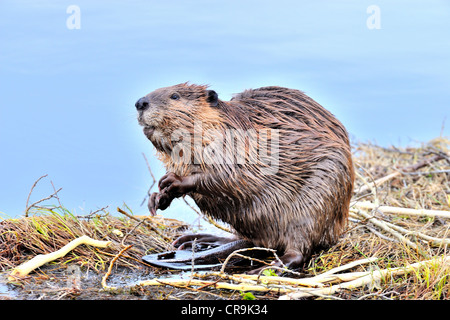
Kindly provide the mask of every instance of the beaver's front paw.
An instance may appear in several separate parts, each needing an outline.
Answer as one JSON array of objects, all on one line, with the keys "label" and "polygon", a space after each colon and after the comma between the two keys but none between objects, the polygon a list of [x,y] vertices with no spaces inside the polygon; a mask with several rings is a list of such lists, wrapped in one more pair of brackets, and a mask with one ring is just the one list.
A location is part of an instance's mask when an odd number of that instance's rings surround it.
[{"label": "beaver's front paw", "polygon": [[163,176],[160,180],[158,184],[159,189],[161,193],[166,193],[173,197],[173,198],[177,198],[196,190],[195,180],[193,176],[187,176],[183,177],[179,176],[174,173],[170,172]]},{"label": "beaver's front paw", "polygon": [[156,210],[158,209],[165,210],[171,203],[174,198],[169,194],[166,192],[159,193],[155,192],[150,197],[148,203],[148,208],[150,212],[153,216],[156,214]]},{"label": "beaver's front paw", "polygon": [[157,192],[153,193],[150,197],[148,203],[148,207],[151,214],[155,215],[157,209],[164,210],[168,207],[174,199],[182,196],[188,193],[196,190],[195,180],[196,181],[194,176],[181,177],[173,173],[168,173],[160,179],[158,185],[159,189],[159,193]]}]

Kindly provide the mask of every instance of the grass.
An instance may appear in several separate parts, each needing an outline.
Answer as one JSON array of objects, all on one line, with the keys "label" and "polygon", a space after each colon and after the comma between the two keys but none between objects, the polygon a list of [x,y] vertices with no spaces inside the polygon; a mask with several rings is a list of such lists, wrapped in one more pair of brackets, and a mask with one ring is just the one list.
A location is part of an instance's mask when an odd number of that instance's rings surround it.
[{"label": "grass", "polygon": [[[100,249],[83,246],[78,247],[65,257],[57,261],[59,264],[76,263],[90,269],[101,271],[105,270],[107,264],[122,246],[122,242],[126,236],[126,241],[133,243],[133,248],[127,251],[127,259],[119,259],[117,266],[137,267],[141,266],[140,257],[150,251],[158,252],[168,249],[170,245],[167,240],[153,230],[148,228],[144,225],[126,218],[115,217],[108,214],[89,217],[77,217],[61,206],[52,206],[46,208],[42,207],[34,210],[32,216],[15,219],[8,219],[0,222],[0,241],[2,250],[0,252],[0,271],[6,271],[28,260],[34,255],[50,253],[57,250],[72,240],[83,235],[87,235],[94,239],[112,241],[112,245],[106,249]],[[182,222],[174,223],[172,219],[152,218],[147,219],[160,230],[167,237],[173,237],[186,227]]]},{"label": "grass", "polygon": [[[450,141],[444,138],[439,138],[415,148],[384,148],[370,144],[356,144],[354,150],[355,168],[358,174],[356,181],[353,202],[368,201],[384,205],[407,208],[449,211],[450,205],[450,155],[449,151]],[[348,229],[337,245],[325,252],[317,254],[311,261],[307,270],[309,274],[317,274],[364,257],[379,257],[378,261],[369,267],[376,269],[401,267],[425,260],[450,254],[447,245],[434,245],[430,242],[415,236],[411,232],[419,232],[431,236],[446,239],[450,238],[450,224],[449,219],[437,217],[384,214],[373,210],[369,210],[377,219],[394,224],[410,231],[410,235],[404,235],[416,245],[417,249],[412,248],[372,224],[370,220],[360,218],[350,218]],[[449,269],[448,265],[437,264],[430,266],[422,267],[416,271],[398,277],[384,279],[380,285],[371,288],[365,287],[358,291],[342,292],[337,296],[353,299],[364,297],[372,299],[450,299]],[[437,154],[442,154],[444,158],[416,171],[402,174],[366,193],[359,194],[357,190],[369,182],[373,181]],[[354,271],[360,271],[367,267],[358,267]],[[353,207],[353,211],[359,210]]]},{"label": "grass", "polygon": [[[406,208],[450,211],[450,140],[442,137],[416,147],[399,148],[395,147],[386,148],[366,143],[354,143],[354,163],[357,174],[355,189],[347,231],[336,245],[329,249],[315,254],[302,271],[302,277],[312,277],[363,258],[377,257],[378,261],[351,268],[352,272],[381,270],[402,267],[419,262],[449,255],[448,244],[437,244],[425,239],[417,234],[443,239],[450,239],[450,219],[437,216],[419,216],[384,213],[376,209],[368,210],[359,208],[357,204],[365,200],[378,205]],[[186,227],[182,222],[158,217],[148,217],[147,224],[128,218],[132,215],[131,208],[123,207],[128,216],[118,217],[110,215],[106,210],[86,217],[77,217],[60,205],[58,198],[59,205],[45,207],[37,206],[29,208],[28,216],[15,219],[7,218],[0,222],[0,271],[6,272],[36,255],[55,251],[78,236],[87,235],[95,239],[112,241],[113,245],[105,250],[80,246],[63,258],[55,262],[55,267],[76,264],[103,274],[113,258],[125,245],[134,245],[116,260],[114,265],[139,270],[145,268],[139,258],[150,251],[160,252],[168,249],[170,241]],[[311,299],[434,299],[450,299],[450,265],[435,262],[398,276],[388,275],[375,282],[357,288],[341,290],[329,296],[316,296]],[[373,216],[379,221],[403,228],[401,236],[410,242],[403,241],[391,232],[380,228],[373,219],[367,219],[360,215],[362,211]],[[277,299],[281,294],[254,292],[247,294],[242,291],[233,296],[242,299]],[[410,171],[404,169],[440,154],[441,159],[430,163],[416,170]],[[219,296],[226,291],[207,287],[201,289],[187,287],[183,290],[196,290]],[[396,172],[401,173],[374,187],[371,183]]]}]

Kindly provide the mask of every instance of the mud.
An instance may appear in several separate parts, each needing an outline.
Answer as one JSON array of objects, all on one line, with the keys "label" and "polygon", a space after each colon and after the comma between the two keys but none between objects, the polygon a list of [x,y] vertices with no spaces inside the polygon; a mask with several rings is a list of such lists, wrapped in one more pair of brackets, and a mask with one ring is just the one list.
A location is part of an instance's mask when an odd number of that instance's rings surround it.
[{"label": "mud", "polygon": [[104,272],[98,272],[91,270],[82,270],[76,265],[71,265],[63,269],[51,267],[42,268],[28,278],[14,284],[8,283],[8,273],[0,273],[0,300],[218,300],[243,299],[238,292],[220,292],[213,290],[209,292],[204,290],[200,291],[190,290],[168,286],[133,287],[137,282],[157,278],[162,280],[173,277],[189,277],[189,272],[169,271],[160,270],[155,273],[148,269],[137,270],[120,267],[114,270],[107,281],[108,286],[119,288],[111,292],[103,290],[101,283]]}]

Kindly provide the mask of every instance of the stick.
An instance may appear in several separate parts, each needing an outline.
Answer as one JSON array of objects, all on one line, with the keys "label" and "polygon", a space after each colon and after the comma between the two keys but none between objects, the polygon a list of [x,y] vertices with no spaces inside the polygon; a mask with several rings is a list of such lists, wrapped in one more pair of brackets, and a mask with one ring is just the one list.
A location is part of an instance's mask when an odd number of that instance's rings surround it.
[{"label": "stick", "polygon": [[354,280],[342,283],[343,284],[335,285],[330,287],[317,289],[300,290],[280,297],[280,300],[284,300],[295,299],[317,295],[330,295],[336,292],[341,289],[352,289],[366,285],[372,282],[379,281],[384,277],[388,275],[392,276],[405,274],[418,269],[424,266],[437,263],[440,260],[444,264],[450,264],[450,256],[446,256],[441,259],[434,259],[423,261],[402,267],[390,269],[386,269],[374,271],[369,271],[366,275]]},{"label": "stick", "polygon": [[117,211],[122,214],[133,220],[138,221],[136,222],[142,223],[148,227],[153,231],[156,233],[166,241],[168,242],[172,242],[172,239],[171,239],[163,234],[158,228],[146,222],[145,219],[140,219],[134,216],[129,214],[123,210],[117,207]]},{"label": "stick", "polygon": [[368,194],[373,194],[377,199],[377,186],[380,182],[377,181],[373,179],[373,178],[364,167],[361,167],[361,169],[365,171],[369,176],[372,181],[372,182],[367,181],[367,179],[356,171],[355,170],[355,175],[364,182],[364,186],[360,187],[357,191],[355,189],[356,194],[363,194],[365,191],[370,189],[372,191]]},{"label": "stick", "polygon": [[367,190],[380,185],[404,173],[413,172],[434,162],[444,159],[443,155],[438,154],[428,159],[425,159],[413,165],[408,166],[401,168],[397,171],[386,176],[378,179],[374,181],[372,185],[366,185],[361,187],[358,191],[358,193],[362,193],[367,191]]},{"label": "stick", "polygon": [[[133,287],[166,285],[189,288],[193,286],[197,286],[203,288],[210,286],[216,289],[224,289],[244,291],[257,291],[264,292],[285,293],[280,298],[281,300],[302,298],[302,297],[331,295],[342,289],[352,289],[366,285],[372,282],[379,281],[383,278],[389,275],[393,276],[400,275],[414,271],[422,267],[438,263],[450,264],[450,256],[445,256],[441,258],[418,262],[407,266],[389,269],[377,270],[373,270],[362,272],[352,272],[341,274],[333,274],[336,272],[341,271],[360,264],[373,262],[377,258],[371,258],[359,260],[337,268],[332,269],[325,273],[311,278],[294,279],[285,277],[271,276],[263,276],[240,274],[230,275],[219,272],[204,274],[195,273],[194,276],[202,278],[209,276],[218,276],[219,280],[179,279],[156,279],[140,281],[133,286],[124,288],[132,289]],[[238,283],[228,283],[219,279],[228,280]],[[105,289],[116,290],[116,288],[104,286]],[[328,286],[323,285],[327,282]]]},{"label": "stick", "polygon": [[160,285],[183,286],[199,286],[204,287],[211,286],[217,289],[225,289],[241,291],[255,291],[266,292],[270,291],[283,293],[292,292],[293,288],[285,287],[272,287],[261,285],[255,285],[242,283],[238,284],[233,284],[224,282],[210,281],[201,280],[195,279],[166,279],[162,280],[155,279],[151,280],[147,280],[138,282],[136,286],[151,286]]},{"label": "stick", "polygon": [[369,257],[371,258],[367,258],[353,261],[347,264],[331,269],[323,273],[319,276],[313,277],[317,279],[320,277],[323,277],[331,275],[354,267],[357,266],[374,262],[379,259],[375,257]]},{"label": "stick", "polygon": [[433,246],[438,247],[442,246],[443,245],[450,245],[450,239],[444,238],[440,238],[429,236],[420,232],[416,231],[412,231],[396,225],[385,221],[383,222],[385,223],[393,229],[403,233],[406,235],[413,235],[421,238],[430,242]]},{"label": "stick", "polygon": [[[226,266],[232,256],[237,255],[241,252],[247,251],[258,250],[262,250],[266,251],[271,252],[274,254],[276,260],[278,260],[283,267],[287,268],[280,259],[276,253],[276,250],[262,247],[253,247],[249,248],[245,248],[236,250],[229,255],[225,260],[222,265],[220,272],[224,274]],[[250,260],[255,260],[254,258],[248,257],[242,255],[238,255],[244,258],[246,258]]]},{"label": "stick", "polygon": [[230,229],[226,227],[221,225],[213,220],[210,216],[201,214],[198,210],[197,210],[190,204],[189,204],[185,198],[186,197],[183,197],[183,201],[195,212],[201,217],[208,222],[213,225],[217,228],[227,232],[229,233],[233,233]]},{"label": "stick", "polygon": [[31,194],[38,182],[42,179],[48,176],[48,174],[46,174],[42,176],[37,179],[32,186],[28,195],[26,203],[26,212],[28,211],[29,207],[28,205]]},{"label": "stick", "polygon": [[[450,239],[446,238],[440,238],[429,236],[420,232],[416,231],[409,230],[389,222],[385,221],[382,222],[392,229],[393,229],[406,235],[413,235],[423,239],[429,242],[432,246],[439,247],[443,245],[450,245]],[[366,227],[378,236],[386,239],[389,241],[397,241],[395,240],[386,238],[384,235],[380,234],[374,230],[372,230],[367,225]],[[350,209],[350,216],[356,218],[360,218],[355,214],[356,210]],[[402,208],[395,208],[398,209],[404,209]]]},{"label": "stick", "polygon": [[132,245],[128,245],[128,246],[124,248],[114,257],[110,263],[109,267],[106,274],[103,277],[101,282],[102,286],[105,290],[115,290],[118,288],[107,286],[106,281],[112,271],[112,268],[116,260],[126,251],[130,248],[132,247]]},{"label": "stick", "polygon": [[416,250],[418,250],[418,246],[414,243],[395,230],[390,227],[385,223],[383,221],[379,220],[373,216],[361,211],[358,211],[358,214],[367,219],[369,219],[370,222],[388,232],[404,243]]},{"label": "stick", "polygon": [[16,280],[18,278],[23,278],[29,274],[32,271],[48,262],[50,262],[64,256],[69,252],[79,245],[84,244],[104,248],[111,244],[111,241],[105,241],[95,240],[85,235],[73,240],[66,245],[60,249],[54,252],[47,254],[42,255],[38,255],[26,262],[13,269],[8,279],[10,281]]},{"label": "stick", "polygon": [[[256,275],[228,275],[218,272],[208,274],[222,277],[220,278],[239,282],[239,284],[234,284],[217,281],[209,281],[194,279],[170,279],[160,280],[156,279],[141,281],[135,286],[151,286],[160,285],[183,286],[202,286],[200,287],[212,286],[217,289],[226,289],[244,291],[255,291],[283,293],[289,293],[280,297],[281,300],[290,299],[295,299],[317,295],[330,295],[335,293],[341,289],[352,289],[366,285],[372,282],[380,280],[388,275],[394,276],[404,274],[418,269],[424,266],[439,262],[446,264],[450,263],[450,256],[447,256],[442,259],[434,259],[416,263],[402,267],[396,268],[362,272],[353,272],[342,274],[330,274],[326,276],[323,274],[311,278],[297,279],[273,276],[261,276],[260,279],[263,284],[255,284]],[[321,284],[335,282],[337,281],[345,281],[342,283],[326,287]],[[359,261],[365,263],[373,261],[373,257]],[[350,264],[355,267],[355,262]],[[294,286],[303,286],[301,287],[292,287]]]},{"label": "stick", "polygon": [[402,174],[400,173],[402,172],[398,171],[396,172],[395,172],[383,177],[376,180],[371,184],[367,184],[361,187],[358,191],[359,194],[366,192],[369,189],[374,189],[378,186]]},{"label": "stick", "polygon": [[156,180],[154,176],[147,158],[145,154],[146,153],[142,153],[143,156],[147,165],[147,167],[149,171],[152,178],[152,183],[149,188],[147,192],[147,194],[144,198],[141,204],[141,206],[143,205],[147,198],[148,197],[151,195],[151,190],[155,184],[156,182]]},{"label": "stick", "polygon": [[[292,286],[313,287],[324,287],[324,283],[328,283],[353,280],[363,276],[367,275],[367,272],[354,272],[336,275],[332,274],[327,275],[321,274],[317,276],[308,278],[294,278],[275,276],[267,276],[255,275],[239,274],[229,275],[216,272],[207,274],[207,276],[218,276],[222,278],[238,282],[245,282],[253,284],[260,283],[267,285],[274,284],[279,285],[284,284],[288,284]],[[204,275],[196,274],[197,277],[204,277]]]},{"label": "stick", "polygon": [[25,217],[28,217],[29,210],[34,207],[38,204],[47,200],[49,200],[52,198],[56,198],[60,204],[59,196],[58,198],[58,192],[62,190],[62,188],[60,188],[57,190],[56,191],[52,182],[52,185],[54,189],[54,193],[51,195],[45,198],[39,200],[30,205],[28,205],[30,198],[31,194],[39,181],[49,175],[46,174],[37,179],[32,186],[32,187],[27,198],[25,214]]},{"label": "stick", "polygon": [[417,209],[403,208],[388,206],[379,206],[375,204],[370,202],[365,201],[363,202],[359,202],[354,204],[354,206],[359,208],[366,209],[377,209],[383,213],[400,214],[419,216],[425,216],[436,217],[436,216],[444,218],[450,218],[450,211],[438,210]]}]

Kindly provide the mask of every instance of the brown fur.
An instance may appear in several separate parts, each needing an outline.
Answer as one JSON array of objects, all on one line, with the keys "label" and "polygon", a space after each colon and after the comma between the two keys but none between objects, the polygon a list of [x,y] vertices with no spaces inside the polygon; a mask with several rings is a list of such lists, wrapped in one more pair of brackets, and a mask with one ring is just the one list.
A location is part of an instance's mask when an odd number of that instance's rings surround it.
[{"label": "brown fur", "polygon": [[[300,91],[279,87],[267,87],[241,92],[228,102],[219,100],[215,107],[207,101],[207,86],[184,84],[159,89],[146,96],[150,102],[150,109],[138,114],[141,125],[154,127],[156,131],[148,136],[156,148],[168,172],[181,176],[202,173],[202,178],[199,182],[201,192],[189,193],[203,213],[227,223],[235,229],[238,236],[252,241],[255,245],[272,248],[285,252],[298,252],[306,259],[317,248],[326,247],[335,243],[346,225],[354,178],[354,174],[348,137],[345,128],[331,113]],[[209,162],[204,152],[205,148],[227,129],[259,130],[264,129],[279,129],[279,167],[275,174],[267,175],[261,170],[268,166],[259,159],[255,163],[236,164],[228,157],[229,163],[218,164]],[[171,156],[175,143],[170,137],[176,129],[185,129],[193,135],[195,125],[194,121],[201,121],[203,140],[201,145],[192,144],[190,163],[184,163]],[[169,99],[172,93],[179,94],[180,100]],[[233,148],[230,142],[225,141],[225,149]]]}]

